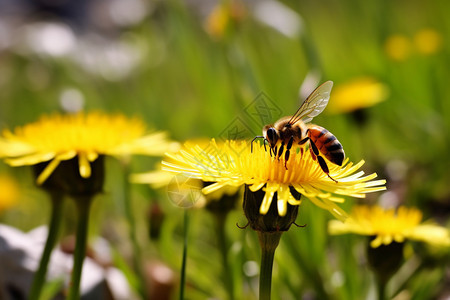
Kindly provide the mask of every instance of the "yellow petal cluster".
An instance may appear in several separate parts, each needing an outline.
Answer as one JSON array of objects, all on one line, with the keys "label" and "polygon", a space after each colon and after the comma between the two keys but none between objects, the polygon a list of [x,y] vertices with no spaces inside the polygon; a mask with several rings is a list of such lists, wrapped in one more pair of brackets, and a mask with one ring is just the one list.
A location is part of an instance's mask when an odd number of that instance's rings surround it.
[{"label": "yellow petal cluster", "polygon": [[50,162],[37,179],[39,184],[43,183],[58,165],[62,161],[78,157],[80,175],[85,178],[90,177],[91,171],[89,162],[96,160],[99,155],[109,155],[116,156],[136,154],[153,155],[161,155],[172,147],[176,147],[175,143],[168,142],[164,132],[156,132],[146,135],[146,128],[143,122],[136,118],[128,118],[120,114],[110,115],[99,112],[84,113],[84,112],[73,114],[55,114],[41,117],[37,122],[27,124],[21,127],[17,127],[14,131],[4,130],[0,138],[0,157],[4,158],[7,163],[13,166],[33,165],[43,162]]},{"label": "yellow petal cluster", "polygon": [[299,152],[300,149],[293,148],[290,159],[285,163],[283,154],[279,159],[274,157],[260,144],[254,142],[252,150],[249,143],[245,141],[226,141],[220,144],[213,140],[208,144],[201,146],[195,144],[187,143],[178,153],[166,153],[167,159],[162,162],[164,170],[177,174],[185,174],[206,181],[214,183],[204,188],[203,192],[207,194],[227,186],[235,186],[248,185],[251,191],[264,190],[265,195],[260,208],[260,213],[265,215],[268,211],[275,193],[278,195],[277,208],[280,216],[285,216],[287,209],[287,204],[298,205],[302,202],[292,196],[290,189],[292,187],[316,205],[331,212],[335,216],[340,219],[345,219],[346,214],[336,203],[344,203],[344,196],[364,198],[366,193],[384,190],[385,180],[371,181],[376,177],[376,173],[364,177],[364,172],[357,170],[364,164],[363,160],[355,165],[351,163],[346,159],[342,167],[328,162],[330,174],[337,182],[332,181],[321,169],[317,161],[313,159],[309,151]]},{"label": "yellow petal cluster", "polygon": [[408,239],[413,240],[426,242],[432,244],[450,246],[450,232],[445,228],[434,224],[430,222],[426,223],[421,223],[422,219],[422,214],[420,210],[414,208],[400,207],[397,210],[393,209],[385,209],[379,206],[356,206],[353,209],[349,218],[342,222],[335,220],[330,221],[329,226],[329,233],[335,235],[339,234],[352,233],[376,237],[371,242],[371,246],[375,248],[381,245],[387,245],[395,241],[401,243]]}]

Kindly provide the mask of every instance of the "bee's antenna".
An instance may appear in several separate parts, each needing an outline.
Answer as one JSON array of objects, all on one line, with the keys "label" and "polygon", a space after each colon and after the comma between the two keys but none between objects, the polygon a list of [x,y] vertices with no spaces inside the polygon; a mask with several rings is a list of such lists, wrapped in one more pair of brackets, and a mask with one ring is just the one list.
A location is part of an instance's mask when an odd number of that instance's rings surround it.
[{"label": "bee's antenna", "polygon": [[264,147],[266,147],[265,144],[266,138],[265,140],[264,136],[256,136],[251,142],[251,152],[253,152],[253,143],[255,140],[259,138],[263,138],[264,140]]}]

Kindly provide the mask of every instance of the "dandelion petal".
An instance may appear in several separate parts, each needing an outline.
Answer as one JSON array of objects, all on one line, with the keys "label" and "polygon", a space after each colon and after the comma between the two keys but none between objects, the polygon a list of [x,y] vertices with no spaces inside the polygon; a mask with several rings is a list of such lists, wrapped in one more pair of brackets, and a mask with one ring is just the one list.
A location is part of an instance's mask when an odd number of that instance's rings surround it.
[{"label": "dandelion petal", "polygon": [[83,153],[81,153],[78,155],[79,165],[79,169],[80,175],[84,178],[89,178],[91,175],[91,169],[89,161],[87,155]]}]

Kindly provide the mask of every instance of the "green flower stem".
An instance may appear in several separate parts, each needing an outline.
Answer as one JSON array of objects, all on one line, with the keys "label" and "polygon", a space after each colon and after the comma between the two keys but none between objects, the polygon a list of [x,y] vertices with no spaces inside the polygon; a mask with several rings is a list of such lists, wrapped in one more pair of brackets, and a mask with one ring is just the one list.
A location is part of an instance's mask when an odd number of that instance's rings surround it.
[{"label": "green flower stem", "polygon": [[381,280],[377,280],[377,292],[378,300],[385,300],[386,298],[386,289],[387,281]]},{"label": "green flower stem", "polygon": [[129,164],[125,164],[124,169],[124,187],[124,206],[126,217],[128,221],[129,225],[129,231],[130,239],[132,244],[134,256],[132,257],[133,261],[133,268],[137,273],[140,280],[138,290],[141,295],[143,299],[147,299],[145,286],[145,282],[144,273],[142,268],[143,264],[141,262],[142,255],[141,249],[138,242],[136,230],[136,221],[134,217],[132,206],[132,198],[130,194],[130,180],[129,182],[130,171]]},{"label": "green flower stem", "polygon": [[59,229],[62,217],[63,199],[63,194],[58,192],[49,192],[52,204],[51,215],[48,230],[48,234],[46,242],[37,272],[35,274],[30,291],[29,298],[31,300],[39,300],[46,277],[47,269],[51,254],[57,240]]},{"label": "green flower stem", "polygon": [[78,220],[76,236],[76,242],[74,256],[74,263],[72,272],[71,283],[69,291],[68,300],[78,300],[80,297],[80,286],[83,263],[85,257],[87,245],[88,227],[90,206],[92,201],[92,196],[80,196],[75,198],[75,200],[78,212]]},{"label": "green flower stem", "polygon": [[382,300],[387,298],[386,295],[386,287],[389,281],[393,275],[397,273],[402,264],[403,260],[403,255],[404,243],[393,242],[387,245],[381,245],[378,247],[374,248],[370,246],[371,241],[376,237],[370,237],[367,242],[367,256],[370,267],[374,273],[376,281],[378,295],[378,299]]},{"label": "green flower stem", "polygon": [[185,209],[184,214],[184,234],[183,248],[182,261],[180,279],[180,285],[179,298],[180,300],[184,300],[184,293],[186,278],[186,261],[187,257],[188,239],[188,234],[189,218],[188,209]]},{"label": "green flower stem", "polygon": [[233,278],[228,259],[228,248],[225,230],[225,226],[226,218],[227,214],[215,214],[216,219],[217,223],[218,243],[222,258],[224,282],[225,286],[227,290],[229,299],[234,300],[234,289]]},{"label": "green flower stem", "polygon": [[268,232],[258,231],[258,235],[262,253],[261,256],[260,277],[259,296],[259,300],[271,300],[271,291],[272,271],[275,251],[279,243],[282,233],[281,231]]}]

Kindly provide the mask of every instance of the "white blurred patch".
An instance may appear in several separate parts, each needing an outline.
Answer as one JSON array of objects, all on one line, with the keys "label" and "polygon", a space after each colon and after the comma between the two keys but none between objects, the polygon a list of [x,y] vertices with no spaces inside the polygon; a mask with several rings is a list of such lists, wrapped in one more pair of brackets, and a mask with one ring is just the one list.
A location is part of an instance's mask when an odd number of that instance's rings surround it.
[{"label": "white blurred patch", "polygon": [[261,22],[275,29],[281,33],[289,37],[294,38],[299,37],[302,32],[303,22],[301,18],[298,14],[288,7],[279,2],[271,0],[267,0],[265,1],[261,1],[256,4],[254,8],[254,14],[257,19]]},{"label": "white blurred patch", "polygon": [[128,26],[136,24],[142,21],[146,16],[148,11],[147,4],[149,3],[145,3],[141,0],[129,0],[125,1],[121,0],[112,0],[108,9],[112,22],[120,26]]},{"label": "white blurred patch", "polygon": [[389,177],[393,180],[400,181],[400,180],[404,180],[407,174],[408,170],[408,165],[403,161],[399,159],[396,159],[389,161],[386,166],[386,171]]},{"label": "white blurred patch", "polygon": [[9,24],[0,19],[0,50],[2,50],[10,46],[11,40],[11,30]]},{"label": "white blurred patch", "polygon": [[[35,272],[38,267],[48,232],[45,226],[36,228],[28,233],[25,233],[12,227],[0,224],[0,299],[8,299],[9,292],[6,288],[13,286],[15,290],[24,296],[28,295],[29,290]],[[106,281],[111,290],[114,299],[132,299],[131,290],[124,276],[118,269],[111,267],[105,268],[87,256],[84,261],[81,282],[81,293],[84,294],[97,291],[101,292],[104,288],[103,282]],[[47,276],[47,280],[64,279],[67,288],[69,284],[73,264],[73,255],[62,252],[60,249],[56,248],[52,252],[48,268]],[[93,244],[97,247],[93,250],[97,252],[99,256],[110,251],[104,247],[110,248],[103,242]]]},{"label": "white blurred patch", "polygon": [[380,206],[381,206],[387,209],[399,206],[401,204],[400,200],[398,196],[395,192],[391,191],[387,191],[387,192],[382,193],[379,199]]},{"label": "white blurred patch", "polygon": [[248,261],[243,264],[243,270],[244,274],[248,277],[253,277],[258,275],[259,273],[259,266],[257,262],[255,261]]},{"label": "white blurred patch", "polygon": [[74,113],[82,110],[84,106],[85,100],[83,95],[80,90],[73,88],[66,88],[61,92],[59,101],[62,108],[65,112]]},{"label": "white blurred patch", "polygon": [[330,279],[333,286],[333,287],[338,288],[344,285],[345,281],[345,279],[344,274],[340,271],[335,271],[332,275]]},{"label": "white blurred patch", "polygon": [[[144,56],[144,52],[149,51],[138,38],[130,34],[121,36],[122,39],[107,39],[102,36],[91,33],[81,36],[76,36],[70,27],[64,24],[49,22],[39,22],[29,24],[17,29],[13,34],[15,38],[12,44],[13,50],[17,53],[25,55],[36,54],[46,58],[58,58],[67,59],[74,62],[78,65],[85,71],[93,75],[101,77],[109,81],[119,81],[127,76],[141,63]],[[165,50],[157,48],[157,53],[153,53],[157,59],[155,65],[165,57],[161,54]],[[0,25],[0,44],[2,39],[2,28]]]},{"label": "white blurred patch", "polygon": [[117,81],[122,79],[132,72],[142,59],[142,55],[140,49],[129,43],[121,41],[107,41],[98,36],[90,36],[79,43],[79,46],[76,53],[74,53],[73,59],[84,69],[89,72],[100,76],[109,81]]},{"label": "white blurred patch", "polygon": [[174,277],[173,271],[170,268],[163,264],[159,263],[156,263],[152,265],[153,270],[151,271],[155,274],[157,274],[157,279],[159,283],[169,284],[173,281]]},{"label": "white blurred patch", "polygon": [[113,295],[114,295],[114,299],[119,300],[126,300],[130,299],[130,297],[131,291],[127,280],[123,273],[118,270],[114,268],[110,268],[108,272],[105,275],[106,280],[108,284],[108,286],[111,290]]},{"label": "white blurred patch", "polygon": [[60,57],[70,54],[74,50],[76,43],[76,38],[70,27],[62,23],[46,22],[37,22],[29,25],[25,25],[21,30],[18,35],[20,38],[18,42],[19,44],[19,51],[23,50],[27,52],[34,52],[45,56]]}]

